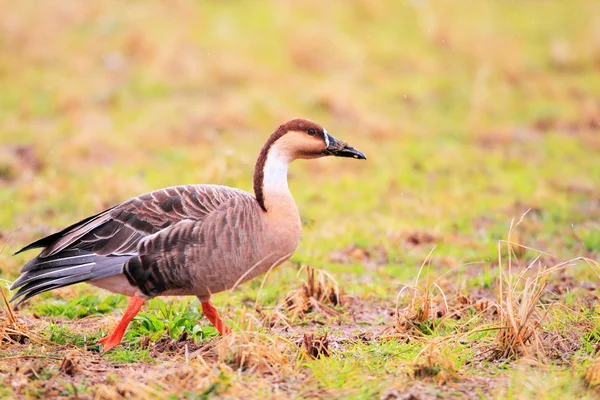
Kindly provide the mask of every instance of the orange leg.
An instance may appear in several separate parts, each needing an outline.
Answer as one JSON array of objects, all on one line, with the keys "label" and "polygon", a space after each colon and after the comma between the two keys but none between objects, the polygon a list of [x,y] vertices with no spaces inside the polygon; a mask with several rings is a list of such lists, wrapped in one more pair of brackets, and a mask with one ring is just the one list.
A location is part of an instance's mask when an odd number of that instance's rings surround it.
[{"label": "orange leg", "polygon": [[216,309],[209,300],[204,302],[201,302],[202,308],[204,314],[215,327],[219,332],[219,333],[223,335],[231,332],[231,329],[223,322],[218,313]]},{"label": "orange leg", "polygon": [[140,310],[145,300],[139,297],[134,295],[129,301],[127,308],[121,320],[117,326],[111,334],[104,338],[99,340],[99,344],[103,344],[104,353],[111,349],[118,345],[121,341],[123,337],[127,327],[131,321]]}]

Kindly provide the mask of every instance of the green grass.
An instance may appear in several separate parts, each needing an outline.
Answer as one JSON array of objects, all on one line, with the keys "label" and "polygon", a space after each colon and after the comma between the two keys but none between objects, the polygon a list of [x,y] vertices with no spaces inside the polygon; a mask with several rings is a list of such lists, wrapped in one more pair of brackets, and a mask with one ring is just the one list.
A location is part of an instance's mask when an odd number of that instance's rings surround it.
[{"label": "green grass", "polygon": [[168,303],[158,299],[152,300],[148,306],[149,311],[140,313],[135,317],[127,334],[126,339],[132,341],[141,337],[148,337],[152,340],[155,341],[166,335],[172,339],[177,339],[183,334],[196,341],[200,341],[218,335],[217,331],[213,326],[199,325],[203,318],[202,312],[198,310],[199,302],[195,302],[191,304],[183,302],[173,303]]},{"label": "green grass", "polygon": [[157,362],[150,354],[149,349],[139,348],[141,347],[137,346],[132,348],[124,347],[126,348],[119,348],[107,354],[106,356],[109,360],[113,362],[122,364],[141,363],[148,363],[153,364]]},{"label": "green grass", "polygon": [[49,325],[45,333],[47,334],[47,338],[50,342],[62,345],[73,346],[86,349],[86,350],[98,352],[100,351],[100,346],[96,343],[101,337],[100,332],[79,333],[74,332],[66,325],[53,323]]},{"label": "green grass", "polygon": [[[337,159],[298,161],[290,169],[290,185],[304,221],[301,243],[291,261],[261,278],[212,297],[219,311],[240,336],[227,348],[203,316],[197,299],[153,299],[129,326],[123,345],[100,357],[97,340],[115,327],[125,305],[124,298],[84,285],[56,290],[29,300],[16,313],[21,330],[33,337],[22,342],[3,341],[2,357],[48,356],[53,358],[15,358],[22,369],[0,362],[0,396],[17,398],[53,396],[92,398],[96,392],[151,398],[277,397],[288,398],[375,398],[394,394],[428,398],[595,398],[598,390],[584,385],[600,340],[597,315],[598,270],[589,264],[600,260],[600,143],[599,4],[595,0],[502,2],[483,0],[461,7],[449,0],[427,1],[362,1],[346,4],[311,1],[295,3],[147,2],[129,3],[93,1],[64,5],[26,1],[16,3],[0,19],[0,240],[0,280],[11,283],[34,252],[9,256],[27,243],[138,194],[171,185],[194,183],[224,184],[250,191],[255,158],[268,135],[283,121],[300,116],[315,120],[368,155],[367,162]],[[534,328],[541,350],[502,360],[490,356],[499,345],[499,303],[500,282],[514,282],[521,289],[541,268],[581,256],[589,259],[548,275],[548,284],[535,309]],[[285,312],[285,296],[305,282],[302,264],[329,271],[346,297],[335,318],[316,311],[290,318],[290,325],[268,326],[260,313]],[[303,334],[328,332],[332,357],[311,359],[302,351]],[[79,355],[80,373],[67,377],[57,369],[61,358],[74,352]],[[548,253],[536,262],[537,251],[497,245],[528,209],[528,213],[510,235],[513,241]],[[431,314],[422,318],[409,313],[424,310],[421,301],[425,291],[433,297]],[[393,312],[407,307],[407,332],[402,332]],[[10,337],[3,309],[0,335]],[[421,298],[401,289],[416,283]],[[112,378],[103,381],[91,372],[98,368]],[[34,380],[28,370],[51,372]],[[514,276],[534,261],[520,282]],[[175,343],[174,350],[161,350],[164,343]],[[508,257],[515,252],[509,279]]]},{"label": "green grass", "polygon": [[120,295],[110,295],[101,299],[97,294],[85,294],[69,301],[61,300],[51,300],[38,304],[36,308],[37,313],[42,316],[61,317],[65,317],[70,319],[81,318],[93,315],[101,315],[111,312],[122,303],[125,297]]}]

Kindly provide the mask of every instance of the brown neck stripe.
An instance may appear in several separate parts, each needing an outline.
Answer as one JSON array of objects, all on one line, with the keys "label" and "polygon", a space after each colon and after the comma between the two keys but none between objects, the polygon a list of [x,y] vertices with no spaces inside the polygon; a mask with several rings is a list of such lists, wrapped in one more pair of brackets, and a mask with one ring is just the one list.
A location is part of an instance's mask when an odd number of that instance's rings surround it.
[{"label": "brown neck stripe", "polygon": [[270,150],[274,143],[289,131],[303,131],[312,127],[318,130],[322,130],[322,128],[317,124],[309,120],[297,118],[299,119],[293,119],[281,125],[269,138],[261,150],[260,154],[256,162],[253,181],[253,185],[256,199],[263,210],[267,212],[264,195],[264,170],[269,150]]}]

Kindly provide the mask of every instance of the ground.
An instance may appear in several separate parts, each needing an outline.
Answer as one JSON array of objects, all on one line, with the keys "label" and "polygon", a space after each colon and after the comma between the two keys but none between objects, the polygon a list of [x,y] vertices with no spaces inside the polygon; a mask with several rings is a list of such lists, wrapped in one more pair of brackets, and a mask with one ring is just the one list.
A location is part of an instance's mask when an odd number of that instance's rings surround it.
[{"label": "ground", "polygon": [[303,236],[295,256],[268,275],[213,297],[216,305],[235,333],[220,338],[191,298],[153,299],[130,327],[121,346],[103,355],[97,341],[117,324],[127,299],[83,284],[40,295],[17,308],[3,304],[0,314],[0,397],[9,398],[369,398],[392,399],[469,398],[597,398],[600,377],[598,300],[600,233],[600,8],[598,1],[481,1],[465,4],[449,1],[267,2],[124,2],[96,0],[83,2],[11,2],[0,15],[0,273],[5,296],[22,267],[35,253],[10,255],[29,242],[140,193],[167,186],[194,183],[218,183],[250,190],[254,161],[264,140],[282,121],[298,116],[320,121],[330,133],[366,153],[369,160],[326,159],[296,162],[290,169],[290,186],[302,215]]}]

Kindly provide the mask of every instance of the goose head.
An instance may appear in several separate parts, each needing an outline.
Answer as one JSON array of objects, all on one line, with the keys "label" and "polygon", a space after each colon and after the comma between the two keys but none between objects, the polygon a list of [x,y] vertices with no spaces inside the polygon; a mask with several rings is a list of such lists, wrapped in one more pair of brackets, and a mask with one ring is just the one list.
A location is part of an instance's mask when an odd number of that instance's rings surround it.
[{"label": "goose head", "polygon": [[296,159],[310,159],[328,156],[345,157],[359,159],[366,159],[365,154],[342,141],[329,134],[325,128],[315,122],[305,119],[293,119],[281,125],[273,134],[265,146],[265,149],[269,152],[276,152],[278,156],[286,159],[290,162]]},{"label": "goose head", "polygon": [[271,196],[275,198],[282,194],[288,196],[287,173],[289,164],[296,159],[311,159],[329,156],[343,157],[359,159],[366,159],[365,154],[342,141],[337,139],[327,132],[321,125],[306,119],[293,119],[283,124],[272,134],[263,147],[256,164],[254,176],[254,188],[256,199],[264,211],[268,211],[276,202],[267,200]]}]

